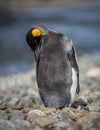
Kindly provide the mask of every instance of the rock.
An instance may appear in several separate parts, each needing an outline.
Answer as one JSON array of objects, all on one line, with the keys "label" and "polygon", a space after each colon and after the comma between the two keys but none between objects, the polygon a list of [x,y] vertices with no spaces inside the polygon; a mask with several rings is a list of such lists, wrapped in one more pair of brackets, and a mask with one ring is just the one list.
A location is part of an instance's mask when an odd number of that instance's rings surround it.
[{"label": "rock", "polygon": [[[0,105],[3,104],[3,101],[0,100]],[[1,94],[1,93],[0,92],[0,94]]]},{"label": "rock", "polygon": [[93,99],[88,95],[90,94],[84,95],[86,94],[83,94],[79,96],[79,101],[76,102],[79,102],[78,105],[79,103],[84,105],[85,106],[86,106],[88,102],[89,103],[93,102]]},{"label": "rock", "polygon": [[70,107],[66,107],[62,109],[62,112],[66,114],[69,114],[71,108],[73,111],[76,110],[76,109]]},{"label": "rock", "polygon": [[37,126],[33,129],[31,130],[45,130]]},{"label": "rock", "polygon": [[67,129],[69,130],[83,130],[82,127],[82,125],[77,123],[73,123],[75,124],[73,125],[72,126]]},{"label": "rock", "polygon": [[94,67],[95,68],[91,68],[87,73],[87,76],[90,77],[94,78],[100,76],[100,68]]},{"label": "rock", "polygon": [[90,113],[85,116],[79,119],[78,122],[80,124],[84,124],[84,123],[88,124],[92,122],[94,120],[100,117],[100,115],[99,115],[95,113]]},{"label": "rock", "polygon": [[88,104],[89,111],[98,112],[100,112],[100,107],[99,106],[89,105]]},{"label": "rock", "polygon": [[16,130],[14,124],[9,121],[1,119],[0,120],[0,130]]},{"label": "rock", "polygon": [[72,107],[77,108],[80,106],[81,108],[86,106],[87,104],[84,100],[80,98],[79,100],[75,101],[72,105]]},{"label": "rock", "polygon": [[41,127],[43,127],[51,125],[55,123],[56,123],[56,119],[54,117],[50,116],[46,117],[42,117],[36,120],[36,124],[40,126]]},{"label": "rock", "polygon": [[47,115],[43,112],[39,110],[32,110],[30,111],[29,112],[27,118],[27,120],[31,122],[35,120],[40,117],[46,116]]},{"label": "rock", "polygon": [[100,106],[100,96],[98,96],[94,99],[93,104]]},{"label": "rock", "polygon": [[25,117],[25,116],[21,111],[17,110],[11,110],[11,115],[10,119],[11,121],[15,121],[17,119],[24,119]]},{"label": "rock", "polygon": [[6,113],[4,112],[6,111],[0,110],[0,119],[3,119],[8,120],[8,117]]},{"label": "rock", "polygon": [[9,101],[8,106],[12,107],[18,103],[20,99],[18,98],[11,98],[13,99]]},{"label": "rock", "polygon": [[99,130],[100,128],[100,116],[98,117],[97,118],[92,120],[91,124],[93,125],[90,125],[94,128],[98,129]]},{"label": "rock", "polygon": [[96,112],[90,111],[92,112],[88,112],[91,114],[100,116],[100,112]]},{"label": "rock", "polygon": [[100,102],[100,96],[97,96],[94,100],[94,102]]},{"label": "rock", "polygon": [[47,107],[41,110],[41,111],[47,114],[53,112],[57,110],[55,108]]},{"label": "rock", "polygon": [[18,119],[14,122],[16,130],[26,130],[30,129],[31,124],[27,121]]},{"label": "rock", "polygon": [[65,113],[63,112],[65,111],[61,112],[63,111],[59,112],[56,116],[53,117],[56,117],[56,120],[61,122],[62,121],[68,121],[70,118],[69,114]]},{"label": "rock", "polygon": [[70,111],[70,115],[71,119],[75,120],[76,122],[76,120],[86,116],[87,114],[88,116],[88,112],[83,110],[81,111],[76,112]]},{"label": "rock", "polygon": [[64,108],[63,111],[66,115],[67,113],[67,118],[72,119],[70,120],[76,121],[76,120],[81,118],[87,115],[88,115],[88,111],[82,110],[78,111],[78,109],[72,108]]},{"label": "rock", "polygon": [[53,126],[55,127],[54,130],[56,129],[59,130],[66,130],[73,124],[73,120],[72,122],[69,118],[69,120],[65,121],[66,120],[58,122]]},{"label": "rock", "polygon": [[36,109],[40,108],[40,105],[35,103],[34,101],[33,103],[31,99],[25,99],[23,100],[24,106],[27,106],[31,108],[38,108]]},{"label": "rock", "polygon": [[36,97],[33,95],[28,98],[33,102],[36,103],[35,100]]},{"label": "rock", "polygon": [[15,105],[11,108],[15,110],[19,110],[23,109],[24,106],[19,105]]},{"label": "rock", "polygon": [[0,104],[0,110],[4,110],[8,107],[6,105],[2,104]]},{"label": "rock", "polygon": [[30,107],[26,106],[25,105],[22,111],[23,113],[27,113],[32,109]]},{"label": "rock", "polygon": [[17,104],[21,106],[24,106],[24,100],[21,98]]},{"label": "rock", "polygon": [[[98,118],[99,120],[100,118],[100,114],[93,112],[95,113],[91,112],[93,113],[89,113],[89,114],[85,116],[80,119],[78,119],[76,123],[81,124],[83,129],[84,130],[99,130],[100,127],[99,126],[98,124],[100,124],[100,120],[98,122]],[[96,125],[97,125],[97,126],[96,127]],[[99,128],[98,128],[98,127],[99,127]]]},{"label": "rock", "polygon": [[29,99],[25,99],[23,100],[24,106],[32,107],[33,106],[33,102]]},{"label": "rock", "polygon": [[41,107],[39,104],[35,104],[35,102],[32,106],[32,108],[36,109],[40,109]]}]

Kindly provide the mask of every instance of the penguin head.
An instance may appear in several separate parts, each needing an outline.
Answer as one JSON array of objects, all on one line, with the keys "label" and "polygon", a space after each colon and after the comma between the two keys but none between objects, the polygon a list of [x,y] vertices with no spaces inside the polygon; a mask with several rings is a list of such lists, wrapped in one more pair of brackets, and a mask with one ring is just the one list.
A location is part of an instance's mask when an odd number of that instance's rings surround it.
[{"label": "penguin head", "polygon": [[42,38],[48,34],[48,30],[45,26],[41,25],[36,25],[32,27],[28,32],[26,36],[26,40],[28,45],[29,45],[32,50],[33,51],[34,51],[35,58],[37,59],[38,55],[42,42]]}]

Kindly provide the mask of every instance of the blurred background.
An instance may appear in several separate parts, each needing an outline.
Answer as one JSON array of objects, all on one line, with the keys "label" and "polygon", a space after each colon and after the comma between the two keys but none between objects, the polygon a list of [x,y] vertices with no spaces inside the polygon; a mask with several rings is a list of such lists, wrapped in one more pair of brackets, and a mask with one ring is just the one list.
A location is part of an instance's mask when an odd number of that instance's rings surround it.
[{"label": "blurred background", "polygon": [[34,57],[32,52],[26,42],[26,34],[27,32],[31,27],[32,26],[36,24],[43,24],[46,26],[55,30],[63,33],[71,38],[73,42],[77,52],[78,56],[84,55],[99,56],[100,56],[100,0],[49,0],[19,0],[21,1],[15,0],[0,0],[0,76],[4,76],[21,72],[25,72],[31,69],[35,66]]}]

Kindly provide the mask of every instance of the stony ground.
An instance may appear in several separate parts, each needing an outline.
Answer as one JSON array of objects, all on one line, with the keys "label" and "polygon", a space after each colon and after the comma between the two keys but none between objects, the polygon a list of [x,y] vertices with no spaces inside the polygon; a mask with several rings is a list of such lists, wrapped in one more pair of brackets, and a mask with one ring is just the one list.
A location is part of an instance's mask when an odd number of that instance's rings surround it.
[{"label": "stony ground", "polygon": [[66,107],[60,110],[56,110],[55,108],[45,108],[42,103],[39,97],[35,76],[35,71],[32,70],[31,72],[5,77],[1,77],[0,80],[0,130],[100,130],[100,59],[95,57],[83,56],[85,57],[79,57],[80,73],[80,83],[81,89],[79,98],[73,105],[73,107],[68,108]]}]

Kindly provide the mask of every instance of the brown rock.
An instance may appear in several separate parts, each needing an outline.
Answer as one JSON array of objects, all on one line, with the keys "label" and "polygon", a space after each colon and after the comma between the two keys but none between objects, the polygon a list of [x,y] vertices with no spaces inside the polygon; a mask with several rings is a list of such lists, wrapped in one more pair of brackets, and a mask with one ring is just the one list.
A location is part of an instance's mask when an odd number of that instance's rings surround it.
[{"label": "brown rock", "polygon": [[93,119],[91,123],[92,123],[92,126],[98,128],[96,127],[100,128],[100,116],[95,119]]},{"label": "brown rock", "polygon": [[33,106],[33,102],[29,99],[24,99],[23,101],[25,106],[33,107],[31,106]]},{"label": "brown rock", "polygon": [[70,118],[74,120],[80,119],[81,118],[87,115],[88,115],[88,111],[83,110],[81,111],[70,109],[69,112]]},{"label": "brown rock", "polygon": [[0,111],[0,119],[4,119],[8,120],[8,117],[5,111],[1,110]]},{"label": "brown rock", "polygon": [[42,117],[36,120],[36,124],[40,126],[41,127],[43,127],[51,125],[55,123],[56,123],[56,119],[54,117],[50,116],[46,117]]},{"label": "brown rock", "polygon": [[9,101],[8,106],[14,107],[12,106],[16,105],[19,101],[21,99],[18,98],[13,98]]},{"label": "brown rock", "polygon": [[75,124],[68,128],[68,130],[82,130],[82,125],[80,124],[75,123]]},{"label": "brown rock", "polygon": [[99,116],[100,118],[100,115],[94,114],[96,113],[92,114],[94,113],[90,113],[85,116],[79,119],[78,122],[82,124],[85,123],[91,123],[93,119],[94,120],[98,118]]},{"label": "brown rock", "polygon": [[17,110],[11,110],[11,115],[10,119],[11,121],[15,121],[17,119],[24,119],[25,117],[23,113],[21,111]]},{"label": "brown rock", "polygon": [[35,126],[35,128],[33,129],[30,130],[45,130],[39,127],[40,126]]},{"label": "brown rock", "polygon": [[33,103],[32,107],[35,109],[39,109],[41,106],[38,104]]},{"label": "brown rock", "polygon": [[39,110],[33,110],[29,111],[27,118],[27,120],[31,122],[36,120],[37,119],[41,117],[45,116],[47,115],[43,112]]},{"label": "brown rock", "polygon": [[4,110],[8,107],[6,105],[2,104],[0,104],[0,110]]},{"label": "brown rock", "polygon": [[28,113],[29,112],[31,108],[25,106],[22,111],[24,113]]},{"label": "brown rock", "polygon": [[18,105],[16,105],[11,108],[15,110],[19,110],[23,109],[24,106]]},{"label": "brown rock", "polygon": [[41,111],[47,114],[52,112],[56,111],[56,109],[51,107],[47,107],[41,110]]}]

